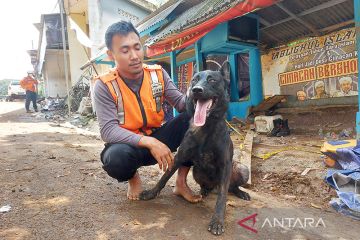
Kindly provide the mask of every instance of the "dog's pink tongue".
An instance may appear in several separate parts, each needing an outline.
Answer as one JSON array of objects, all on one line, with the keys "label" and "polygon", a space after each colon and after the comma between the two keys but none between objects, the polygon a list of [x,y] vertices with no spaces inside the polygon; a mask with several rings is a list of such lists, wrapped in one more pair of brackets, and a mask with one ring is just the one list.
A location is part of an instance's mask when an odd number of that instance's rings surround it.
[{"label": "dog's pink tongue", "polygon": [[197,100],[196,109],[195,107],[194,121],[194,125],[199,127],[204,125],[206,121],[207,113],[206,113],[208,108],[212,103],[212,99],[208,99],[210,100]]}]

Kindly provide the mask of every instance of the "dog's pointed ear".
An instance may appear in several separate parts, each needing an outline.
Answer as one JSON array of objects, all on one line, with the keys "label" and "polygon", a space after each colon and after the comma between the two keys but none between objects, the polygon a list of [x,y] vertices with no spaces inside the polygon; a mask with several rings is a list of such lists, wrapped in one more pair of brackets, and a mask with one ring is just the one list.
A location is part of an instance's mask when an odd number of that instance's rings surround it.
[{"label": "dog's pointed ear", "polygon": [[230,81],[230,63],[227,61],[225,61],[222,65],[219,70],[221,74],[227,82],[229,85]]},{"label": "dog's pointed ear", "polygon": [[193,76],[198,73],[196,62],[193,66],[193,72],[192,76]]}]

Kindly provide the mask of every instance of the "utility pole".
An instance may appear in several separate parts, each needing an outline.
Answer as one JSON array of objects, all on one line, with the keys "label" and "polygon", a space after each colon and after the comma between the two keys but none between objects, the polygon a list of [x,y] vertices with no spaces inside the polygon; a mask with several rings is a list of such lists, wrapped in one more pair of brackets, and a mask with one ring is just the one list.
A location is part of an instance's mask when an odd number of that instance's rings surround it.
[{"label": "utility pole", "polygon": [[61,20],[62,36],[63,53],[64,59],[64,71],[66,83],[67,92],[68,112],[69,117],[71,113],[71,103],[69,86],[68,79],[68,68],[66,44],[65,31],[64,16],[64,4],[63,0],[58,0],[58,4],[59,4]]}]

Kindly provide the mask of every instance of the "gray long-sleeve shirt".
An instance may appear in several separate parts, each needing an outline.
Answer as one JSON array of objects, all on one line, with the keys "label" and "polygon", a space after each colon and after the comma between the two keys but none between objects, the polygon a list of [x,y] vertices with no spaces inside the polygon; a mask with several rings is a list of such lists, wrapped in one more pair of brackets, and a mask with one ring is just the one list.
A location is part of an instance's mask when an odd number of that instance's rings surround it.
[{"label": "gray long-sleeve shirt", "polygon": [[[119,121],[117,117],[117,110],[116,105],[112,96],[107,86],[100,80],[95,82],[94,91],[94,100],[95,106],[100,128],[100,132],[101,136],[104,142],[111,143],[124,143],[132,145],[137,146],[140,139],[143,135],[136,134],[126,129],[119,126]],[[185,110],[185,96],[177,88],[165,70],[163,70],[164,88],[164,97],[177,111],[181,112]],[[124,80],[131,89],[136,92],[140,87],[143,81],[129,80]]]}]

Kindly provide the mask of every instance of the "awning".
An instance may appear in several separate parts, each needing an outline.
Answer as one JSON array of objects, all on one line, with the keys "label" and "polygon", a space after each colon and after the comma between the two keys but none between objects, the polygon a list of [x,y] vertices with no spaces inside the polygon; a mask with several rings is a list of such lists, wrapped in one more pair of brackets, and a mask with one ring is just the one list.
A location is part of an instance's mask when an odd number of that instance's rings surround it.
[{"label": "awning", "polygon": [[105,46],[103,46],[99,53],[96,56],[91,59],[86,63],[79,68],[82,70],[83,70],[94,63],[97,64],[110,64],[110,62],[112,62],[109,58],[108,60],[107,49]]},{"label": "awning", "polygon": [[148,39],[145,44],[147,48],[146,51],[148,57],[151,57],[175,50],[184,48],[194,43],[213,29],[219,24],[228,21],[232,19],[274,4],[277,0],[206,0],[185,12],[177,18],[158,34],[155,36]]},{"label": "awning", "polygon": [[170,6],[165,9],[155,16],[138,25],[136,28],[137,30],[140,34],[145,31],[149,29],[159,23],[160,23],[167,20],[166,19],[175,9],[182,1],[183,0],[181,0]]}]

